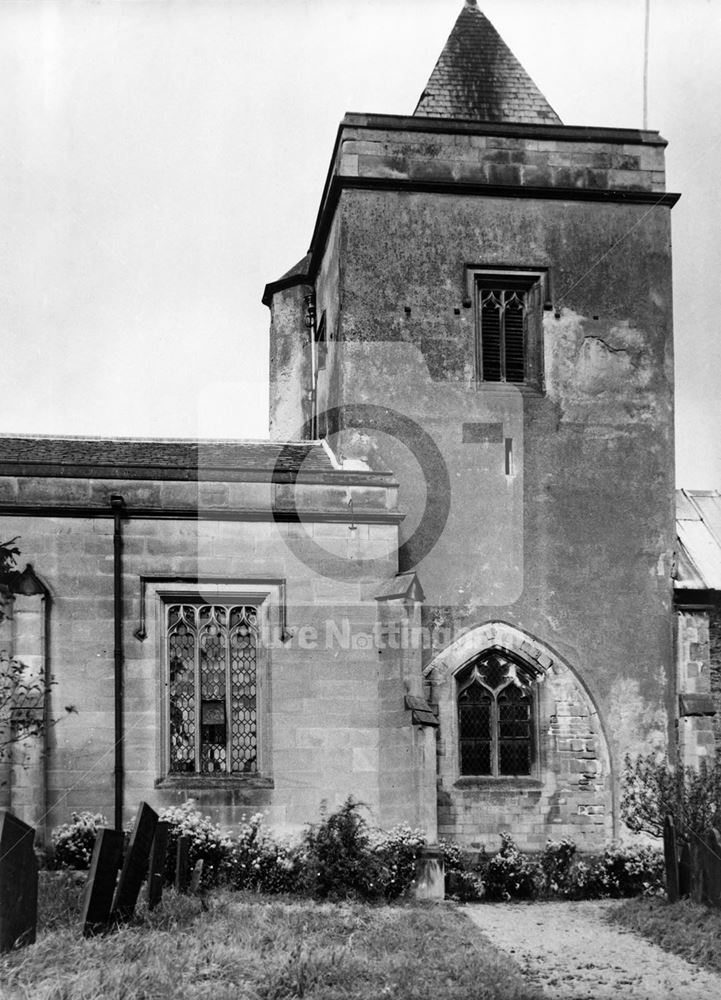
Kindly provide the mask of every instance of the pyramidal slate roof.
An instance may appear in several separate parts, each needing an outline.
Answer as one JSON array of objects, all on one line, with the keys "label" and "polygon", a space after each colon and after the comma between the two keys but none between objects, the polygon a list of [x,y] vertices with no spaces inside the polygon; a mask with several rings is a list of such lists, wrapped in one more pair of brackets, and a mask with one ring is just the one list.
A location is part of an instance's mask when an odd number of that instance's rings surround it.
[{"label": "pyramidal slate roof", "polygon": [[465,0],[465,5],[459,16],[416,107],[415,116],[495,122],[562,124],[561,120],[487,18],[478,8],[475,0]]}]

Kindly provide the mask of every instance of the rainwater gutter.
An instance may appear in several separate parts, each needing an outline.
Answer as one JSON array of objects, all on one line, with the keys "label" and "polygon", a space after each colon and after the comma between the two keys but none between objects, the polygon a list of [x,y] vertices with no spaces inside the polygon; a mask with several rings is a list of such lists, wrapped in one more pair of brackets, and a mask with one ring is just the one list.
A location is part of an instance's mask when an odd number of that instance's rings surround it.
[{"label": "rainwater gutter", "polygon": [[112,495],[110,499],[114,522],[113,543],[114,563],[113,567],[114,583],[114,746],[115,754],[114,777],[114,830],[122,831],[123,817],[124,783],[124,733],[123,728],[124,714],[123,709],[124,681],[123,637],[122,564],[122,521],[125,514],[125,503],[122,496]]}]

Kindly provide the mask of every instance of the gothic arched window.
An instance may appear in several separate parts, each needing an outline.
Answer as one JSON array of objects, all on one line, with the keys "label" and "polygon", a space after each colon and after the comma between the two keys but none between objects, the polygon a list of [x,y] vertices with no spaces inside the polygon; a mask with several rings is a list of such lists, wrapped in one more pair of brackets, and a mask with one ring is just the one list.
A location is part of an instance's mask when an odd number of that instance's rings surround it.
[{"label": "gothic arched window", "polygon": [[256,606],[232,604],[172,604],[167,607],[167,646],[169,673],[170,773],[229,774],[255,773],[257,769],[257,706],[258,615]]},{"label": "gothic arched window", "polygon": [[500,651],[491,650],[478,657],[465,667],[457,677],[457,696],[460,772],[461,776],[530,776],[533,756],[533,703],[532,680],[521,665]]}]

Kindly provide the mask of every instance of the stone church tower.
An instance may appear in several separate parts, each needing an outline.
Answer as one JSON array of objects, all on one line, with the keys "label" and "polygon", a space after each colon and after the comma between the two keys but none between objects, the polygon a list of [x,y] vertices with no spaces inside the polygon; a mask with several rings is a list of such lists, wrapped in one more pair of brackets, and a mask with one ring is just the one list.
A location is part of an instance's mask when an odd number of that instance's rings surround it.
[{"label": "stone church tower", "polygon": [[347,114],[340,125],[308,255],[264,293],[271,310],[271,434],[278,439],[327,437],[344,467],[392,471],[399,481],[399,507],[405,514],[399,545],[399,571],[414,574],[423,594],[421,641],[407,655],[421,659],[425,687],[410,694],[437,714],[437,741],[438,833],[478,844],[509,828],[526,846],[541,846],[547,836],[572,835],[581,845],[594,846],[619,832],[619,774],[624,756],[666,744],[672,709],[673,402],[670,211],[678,196],[664,192],[664,139],[655,131],[565,126],[473,0],[466,1],[412,116]]},{"label": "stone church tower", "polygon": [[[675,743],[671,560],[674,539],[670,210],[677,196],[664,192],[664,141],[656,132],[565,126],[473,1],[467,0],[412,116],[347,114],[339,128],[308,256],[264,291],[271,313],[271,441],[203,441],[0,437],[0,537],[28,563],[13,569],[0,550],[0,655],[4,690],[0,749],[0,804],[35,826],[41,839],[78,809],[103,813],[120,829],[143,799],[158,809],[192,799],[226,829],[259,810],[274,831],[294,834],[351,795],[368,806],[370,822],[385,829],[401,822],[492,850],[505,830],[527,849],[564,835],[593,850],[619,832],[619,778],[624,755]],[[30,714],[18,694],[26,680],[44,692]],[[684,751],[709,732],[683,719]],[[688,658],[696,664],[699,643],[686,631]]]}]

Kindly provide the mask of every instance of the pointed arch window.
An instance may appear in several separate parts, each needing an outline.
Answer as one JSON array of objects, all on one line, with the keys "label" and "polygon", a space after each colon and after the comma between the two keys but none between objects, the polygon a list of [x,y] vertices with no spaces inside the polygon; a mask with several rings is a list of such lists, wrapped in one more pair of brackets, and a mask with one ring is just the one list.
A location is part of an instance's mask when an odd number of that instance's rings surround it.
[{"label": "pointed arch window", "polygon": [[169,695],[169,770],[171,774],[247,774],[257,772],[258,739],[258,610],[255,606],[235,604],[183,604],[167,605],[166,631]]},{"label": "pointed arch window", "polygon": [[476,378],[485,383],[508,383],[542,389],[543,371],[542,314],[547,296],[547,277],[545,272],[530,272],[510,268],[502,270],[472,269],[468,273],[471,286],[469,290],[475,305],[476,329]]},{"label": "pointed arch window", "polygon": [[534,751],[534,721],[533,680],[521,664],[504,653],[494,650],[484,653],[473,661],[457,676],[457,698],[460,776],[529,776],[532,771]]}]

